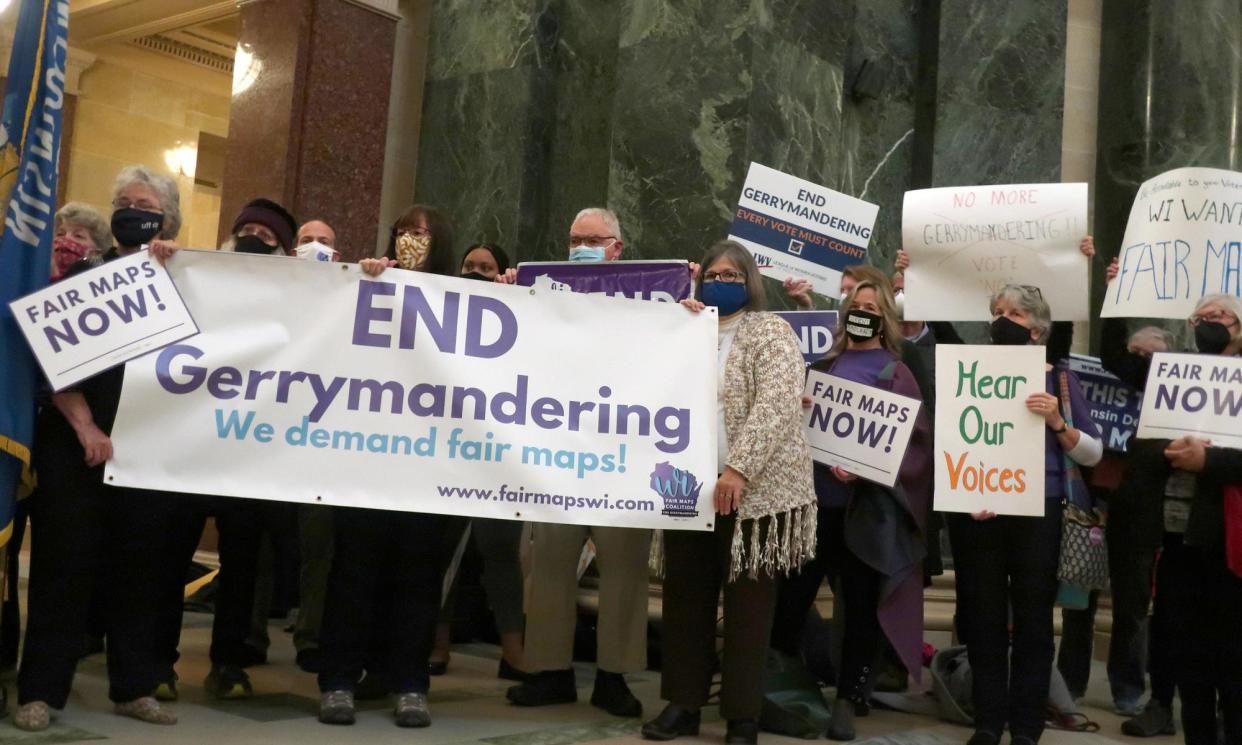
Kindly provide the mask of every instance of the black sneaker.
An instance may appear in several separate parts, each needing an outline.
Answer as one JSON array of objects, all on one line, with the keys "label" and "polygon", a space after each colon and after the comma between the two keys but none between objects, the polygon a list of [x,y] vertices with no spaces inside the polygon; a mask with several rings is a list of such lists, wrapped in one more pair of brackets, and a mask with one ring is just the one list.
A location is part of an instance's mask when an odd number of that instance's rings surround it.
[{"label": "black sneaker", "polygon": [[1176,725],[1171,707],[1166,706],[1155,700],[1150,700],[1143,712],[1139,715],[1123,722],[1121,726],[1122,733],[1128,736],[1143,738],[1172,735],[1176,735]]},{"label": "black sneaker", "polygon": [[507,689],[506,698],[515,705],[532,707],[577,702],[576,684],[573,669],[563,670],[543,671],[531,675],[525,682]]},{"label": "black sneaker", "polygon": [[220,700],[236,700],[247,699],[253,696],[252,684],[247,673],[242,668],[231,665],[214,665],[204,682],[204,689],[213,697]]},{"label": "black sneaker", "polygon": [[615,716],[629,718],[640,717],[642,713],[642,704],[631,692],[622,674],[597,670],[596,680],[590,702],[593,705]]},{"label": "black sneaker", "polygon": [[644,739],[656,741],[669,741],[682,736],[698,736],[700,727],[701,715],[699,710],[687,708],[671,702],[656,718],[644,724],[641,729],[641,734]]},{"label": "black sneaker", "polygon": [[744,719],[742,720],[728,720],[725,738],[726,745],[757,745],[759,728],[756,719]]}]

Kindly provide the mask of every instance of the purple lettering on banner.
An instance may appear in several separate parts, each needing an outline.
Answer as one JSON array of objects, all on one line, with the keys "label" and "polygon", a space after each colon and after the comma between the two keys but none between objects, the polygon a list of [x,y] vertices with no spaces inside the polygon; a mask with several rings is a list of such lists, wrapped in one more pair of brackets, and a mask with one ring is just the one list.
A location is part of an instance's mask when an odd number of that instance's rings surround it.
[{"label": "purple lettering on banner", "polygon": [[[472,295],[468,300],[466,343],[464,353],[469,356],[489,359],[499,357],[508,352],[516,342],[518,326],[516,318],[510,308],[498,299],[485,296]],[[484,344],[482,340],[482,332],[484,312],[490,312],[500,323],[500,332],[498,338],[490,344]]]},{"label": "purple lettering on banner", "polygon": [[801,351],[807,366],[820,359],[831,349],[838,324],[838,311],[784,311],[775,313],[790,324],[798,339]]},{"label": "purple lettering on banner", "polygon": [[396,296],[396,284],[374,281],[361,281],[358,285],[358,294],[354,322],[352,344],[360,346],[389,347],[391,343],[391,335],[372,333],[370,329],[372,321],[391,321],[393,317],[393,309],[373,307],[374,296]]},{"label": "purple lettering on banner", "polygon": [[1136,434],[1143,393],[1133,389],[1102,368],[1097,358],[1074,354],[1070,357],[1070,368],[1079,379],[1083,395],[1092,419],[1100,429],[1106,449],[1121,452],[1126,451],[1129,440]]},{"label": "purple lettering on banner", "polygon": [[441,352],[455,353],[459,310],[461,295],[455,292],[444,292],[441,316],[437,318],[426,297],[420,288],[412,285],[405,285],[401,313],[399,349],[413,349],[420,318],[422,326],[431,334],[434,343]]},{"label": "purple lettering on banner", "polygon": [[684,261],[617,261],[596,263],[558,262],[525,262],[518,265],[517,285],[592,294],[599,293],[636,299],[676,302],[690,297],[692,286],[688,264]]},{"label": "purple lettering on banner", "polygon": [[202,367],[185,365],[179,368],[178,372],[189,375],[189,380],[185,382],[178,382],[174,380],[171,365],[172,361],[179,356],[186,355],[196,360],[202,357],[204,353],[196,347],[183,344],[173,344],[161,350],[156,361],[156,374],[158,383],[167,391],[174,394],[186,394],[192,392],[201,386],[207,371]]}]

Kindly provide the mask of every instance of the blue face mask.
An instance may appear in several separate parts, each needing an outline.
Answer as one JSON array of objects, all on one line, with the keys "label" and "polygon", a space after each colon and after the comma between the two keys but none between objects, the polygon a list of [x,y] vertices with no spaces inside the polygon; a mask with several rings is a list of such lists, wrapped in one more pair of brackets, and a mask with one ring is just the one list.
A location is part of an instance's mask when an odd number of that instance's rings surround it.
[{"label": "blue face mask", "polygon": [[594,263],[605,261],[605,248],[601,246],[582,246],[580,247],[574,247],[570,249],[569,259],[571,262]]},{"label": "blue face mask", "polygon": [[720,316],[729,316],[741,310],[749,300],[749,296],[746,284],[716,281],[712,282],[706,282],[702,284],[701,299],[706,305],[717,307]]}]

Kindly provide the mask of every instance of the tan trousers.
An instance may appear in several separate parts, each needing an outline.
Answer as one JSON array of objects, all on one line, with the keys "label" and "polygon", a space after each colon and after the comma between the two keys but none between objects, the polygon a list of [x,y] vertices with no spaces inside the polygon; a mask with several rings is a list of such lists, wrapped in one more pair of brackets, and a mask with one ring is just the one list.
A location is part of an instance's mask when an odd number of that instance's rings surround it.
[{"label": "tan trousers", "polygon": [[577,567],[582,548],[589,533],[595,544],[600,583],[597,648],[597,662],[600,669],[615,673],[636,672],[645,669],[648,596],[648,561],[651,538],[651,530],[539,523],[533,526],[532,559],[524,656],[526,671],[533,672],[571,668],[577,613]]}]

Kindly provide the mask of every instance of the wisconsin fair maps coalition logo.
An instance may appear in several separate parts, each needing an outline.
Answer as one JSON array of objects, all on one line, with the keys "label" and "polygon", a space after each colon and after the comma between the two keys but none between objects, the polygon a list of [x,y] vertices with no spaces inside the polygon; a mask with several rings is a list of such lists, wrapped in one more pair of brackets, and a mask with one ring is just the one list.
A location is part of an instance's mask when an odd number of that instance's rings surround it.
[{"label": "wisconsin fair maps coalition logo", "polygon": [[664,506],[661,514],[672,517],[691,518],[698,516],[697,504],[702,486],[692,473],[675,468],[668,461],[656,465],[651,474],[651,488],[661,497]]}]

